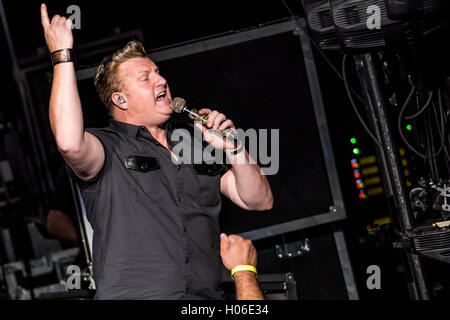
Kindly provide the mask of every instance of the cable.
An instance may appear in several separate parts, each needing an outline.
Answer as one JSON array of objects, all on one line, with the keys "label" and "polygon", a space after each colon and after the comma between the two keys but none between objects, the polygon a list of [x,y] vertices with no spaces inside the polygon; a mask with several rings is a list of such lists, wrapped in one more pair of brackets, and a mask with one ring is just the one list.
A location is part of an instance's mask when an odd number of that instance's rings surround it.
[{"label": "cable", "polygon": [[[439,106],[439,112],[441,121],[441,126],[439,126],[439,120],[438,116],[434,102],[432,103],[433,107],[433,112],[437,125],[436,127],[440,136],[442,135],[442,131],[440,130],[444,130],[445,126],[445,115],[443,111],[442,106]],[[446,146],[444,146],[444,154],[446,159],[445,163],[447,170],[448,177],[450,177],[450,156],[448,150]]]},{"label": "cable", "polygon": [[381,145],[377,138],[375,137],[366,124],[359,112],[355,104],[350,92],[347,80],[346,73],[346,60],[347,56],[348,55],[344,54],[342,62],[342,73],[344,81],[344,85],[350,101],[354,111],[359,119],[359,120],[369,135],[380,148],[382,146]]},{"label": "cable", "polygon": [[445,129],[442,136],[441,146],[440,147],[436,153],[428,156],[428,155],[423,154],[415,149],[407,140],[404,135],[402,131],[402,120],[403,114],[413,95],[416,87],[413,85],[409,94],[403,105],[399,114],[398,121],[398,129],[401,137],[404,142],[408,147],[413,152],[420,157],[428,160],[434,158],[439,155],[442,151],[445,145],[445,137],[448,131],[446,127]]},{"label": "cable", "polygon": [[[428,147],[426,153],[427,155],[435,153],[435,149],[433,133],[432,129],[428,126],[426,126],[427,123],[431,123],[429,114],[424,114],[423,121],[424,119],[426,135],[427,143],[426,141]],[[428,160],[431,171],[432,177],[433,177],[432,181],[437,181],[438,175],[436,160],[436,158],[435,158]],[[417,99],[416,101],[417,103],[418,108],[419,106],[419,97],[420,96],[416,95]]]},{"label": "cable", "polygon": [[[316,49],[321,56],[327,63],[332,69],[340,79],[341,81],[345,83],[345,81],[343,77],[328,58],[326,56],[323,52],[319,45],[311,38],[307,32],[303,32]],[[303,29],[303,28],[298,22],[294,14],[284,0],[280,0],[291,16],[291,20],[292,19],[296,22],[297,26],[301,29]],[[365,102],[363,98],[351,87],[349,87],[350,91],[355,95],[358,100],[364,104],[365,104]]]},{"label": "cable", "polygon": [[431,91],[430,90],[428,99],[424,106],[416,113],[410,116],[406,116],[405,118],[406,120],[410,120],[415,118],[422,114],[428,107],[429,106],[431,101],[433,97],[433,91]]}]

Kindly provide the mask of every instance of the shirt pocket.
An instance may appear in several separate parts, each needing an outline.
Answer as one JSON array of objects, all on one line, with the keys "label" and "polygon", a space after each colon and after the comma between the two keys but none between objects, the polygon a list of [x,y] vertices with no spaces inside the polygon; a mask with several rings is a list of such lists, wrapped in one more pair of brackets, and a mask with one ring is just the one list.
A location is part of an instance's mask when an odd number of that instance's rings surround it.
[{"label": "shirt pocket", "polygon": [[218,205],[220,201],[220,175],[224,170],[223,166],[216,165],[198,164],[194,164],[194,168],[198,180],[199,188],[199,201],[202,206],[210,207]]},{"label": "shirt pocket", "polygon": [[155,200],[161,198],[162,186],[161,178],[162,172],[159,161],[156,157],[137,155],[127,155],[124,160],[124,166],[129,172],[135,183],[130,187],[130,191],[133,198],[138,198],[143,195]]},{"label": "shirt pocket", "polygon": [[125,157],[125,168],[144,173],[159,169],[160,169],[160,167],[158,159],[154,157],[142,156],[134,155],[130,155]]}]

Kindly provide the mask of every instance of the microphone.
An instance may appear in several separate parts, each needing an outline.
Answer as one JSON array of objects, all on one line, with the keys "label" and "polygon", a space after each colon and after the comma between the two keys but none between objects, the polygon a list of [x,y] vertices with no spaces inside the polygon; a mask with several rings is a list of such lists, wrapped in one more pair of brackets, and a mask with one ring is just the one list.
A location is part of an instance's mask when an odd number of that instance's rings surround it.
[{"label": "microphone", "polygon": [[[200,115],[197,109],[193,108],[189,108],[186,104],[186,100],[180,97],[175,97],[171,103],[171,107],[174,112],[178,113],[187,112],[189,117],[190,118],[195,121],[200,121],[204,125],[208,124],[208,115]],[[228,140],[233,141],[237,141],[238,137],[236,133],[230,129],[223,130],[213,130],[213,132],[223,136]]]}]

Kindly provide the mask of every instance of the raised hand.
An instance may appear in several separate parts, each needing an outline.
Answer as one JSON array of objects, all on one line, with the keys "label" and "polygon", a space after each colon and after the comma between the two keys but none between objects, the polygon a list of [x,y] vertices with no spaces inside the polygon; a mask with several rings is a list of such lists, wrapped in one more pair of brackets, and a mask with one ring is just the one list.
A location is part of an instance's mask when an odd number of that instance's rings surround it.
[{"label": "raised hand", "polygon": [[48,15],[46,4],[42,4],[40,9],[41,13],[41,20],[44,31],[47,46],[50,52],[53,52],[61,49],[72,48],[73,46],[72,24],[71,20],[59,15],[55,15],[50,22]]},{"label": "raised hand", "polygon": [[251,241],[252,240],[247,240],[237,235],[227,235],[222,233],[220,236],[221,240],[220,247],[220,252],[223,264],[229,270],[230,270],[238,265],[251,265],[256,267],[257,263],[257,254],[256,250]]}]

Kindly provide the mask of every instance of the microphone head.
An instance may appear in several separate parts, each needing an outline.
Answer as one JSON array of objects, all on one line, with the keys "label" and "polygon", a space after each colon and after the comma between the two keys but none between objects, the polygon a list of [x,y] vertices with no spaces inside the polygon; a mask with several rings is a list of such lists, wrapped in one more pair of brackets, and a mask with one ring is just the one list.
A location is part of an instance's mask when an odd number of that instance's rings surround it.
[{"label": "microphone head", "polygon": [[182,98],[178,97],[174,97],[176,98],[172,99],[171,106],[172,110],[177,113],[181,113],[186,105],[186,100]]}]

